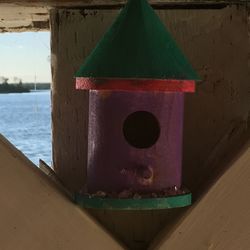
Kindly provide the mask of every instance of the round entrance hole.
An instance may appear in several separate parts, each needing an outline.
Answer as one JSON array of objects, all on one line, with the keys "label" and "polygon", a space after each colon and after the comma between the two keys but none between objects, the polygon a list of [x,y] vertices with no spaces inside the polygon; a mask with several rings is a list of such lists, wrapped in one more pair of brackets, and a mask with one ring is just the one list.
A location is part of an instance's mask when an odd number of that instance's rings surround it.
[{"label": "round entrance hole", "polygon": [[123,133],[125,138],[130,145],[135,147],[138,148],[148,148],[154,145],[157,141],[160,135],[160,128],[159,123],[157,119],[152,113],[145,111],[138,111],[129,115],[126,119],[123,124]]}]

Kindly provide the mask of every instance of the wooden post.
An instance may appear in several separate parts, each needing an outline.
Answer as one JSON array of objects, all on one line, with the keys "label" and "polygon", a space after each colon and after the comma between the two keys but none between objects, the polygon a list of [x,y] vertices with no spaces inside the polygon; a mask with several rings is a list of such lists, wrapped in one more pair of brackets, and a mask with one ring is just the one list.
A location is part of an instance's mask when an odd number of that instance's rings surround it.
[{"label": "wooden post", "polygon": [[[187,97],[185,109],[184,134],[184,184],[190,188],[196,198],[201,185],[214,170],[215,163],[226,151],[230,156],[233,152],[229,150],[228,145],[233,145],[242,135],[246,126],[250,103],[249,92],[249,72],[248,59],[249,49],[247,12],[244,7],[231,6],[218,10],[160,10],[159,13],[162,19],[167,25],[195,69],[199,72],[203,82],[197,89],[197,94]],[[53,159],[55,172],[67,187],[73,191],[79,190],[85,185],[87,164],[87,134],[88,112],[88,96],[85,92],[75,90],[74,74],[84,59],[93,48],[112,22],[118,10],[75,10],[53,9],[51,13],[52,53],[52,72],[53,76],[52,101]],[[158,211],[134,212],[93,210],[89,211],[120,239],[132,249],[145,249],[153,237],[167,224],[169,228],[171,223],[177,220],[184,209]]]},{"label": "wooden post", "polygon": [[[98,32],[98,22],[104,26],[101,31],[108,26],[109,22],[102,23],[103,16],[99,16],[99,19],[95,18],[96,13],[92,11],[88,13],[83,11],[51,10],[51,26],[52,70],[53,83],[52,88],[52,120],[53,142],[53,167],[58,176],[71,191],[77,191],[83,187],[86,179],[87,155],[87,142],[88,106],[88,93],[83,91],[75,91],[75,83],[74,74],[83,60],[93,48],[96,41],[101,37],[100,26]],[[93,17],[86,18],[89,14]]]}]

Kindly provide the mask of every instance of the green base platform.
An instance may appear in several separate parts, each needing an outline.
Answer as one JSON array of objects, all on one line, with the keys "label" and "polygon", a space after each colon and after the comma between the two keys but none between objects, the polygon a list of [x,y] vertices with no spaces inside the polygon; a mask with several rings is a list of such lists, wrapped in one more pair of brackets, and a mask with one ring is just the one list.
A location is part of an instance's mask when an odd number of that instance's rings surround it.
[{"label": "green base platform", "polygon": [[186,194],[157,198],[146,198],[136,199],[132,198],[122,199],[116,198],[118,199],[111,198],[91,197],[77,194],[75,197],[75,200],[77,204],[84,208],[104,209],[117,210],[150,210],[167,209],[181,207],[185,207],[191,205],[192,197],[192,193],[184,193]]}]

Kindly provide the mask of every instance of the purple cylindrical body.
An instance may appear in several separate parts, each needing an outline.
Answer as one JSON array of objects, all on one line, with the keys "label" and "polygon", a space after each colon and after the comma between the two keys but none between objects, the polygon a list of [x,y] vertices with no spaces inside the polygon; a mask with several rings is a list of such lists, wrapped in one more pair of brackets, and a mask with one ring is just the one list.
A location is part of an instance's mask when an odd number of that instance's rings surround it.
[{"label": "purple cylindrical body", "polygon": [[[182,146],[183,116],[184,96],[184,92],[149,92],[115,91],[104,91],[90,90],[89,107],[88,158],[87,181],[87,192],[94,193],[99,191],[108,192],[121,192],[127,189],[142,193],[157,192],[176,186],[177,188],[181,186],[182,164]],[[134,146],[126,137],[127,126],[133,126],[133,121],[139,134],[147,126],[147,122],[140,128],[134,117],[147,114],[151,114],[158,122],[158,128],[153,126],[156,122],[152,120],[152,131],[145,133],[150,137],[150,133],[155,130],[155,136],[152,145],[145,145],[145,147]],[[151,123],[149,115],[145,121]],[[125,121],[129,121],[129,125]]]}]

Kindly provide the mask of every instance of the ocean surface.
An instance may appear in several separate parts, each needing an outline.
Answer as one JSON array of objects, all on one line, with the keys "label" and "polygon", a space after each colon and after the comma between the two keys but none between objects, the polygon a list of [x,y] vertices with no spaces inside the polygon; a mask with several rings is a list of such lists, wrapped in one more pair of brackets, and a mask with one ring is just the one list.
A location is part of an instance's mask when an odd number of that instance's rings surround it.
[{"label": "ocean surface", "polygon": [[44,160],[48,165],[51,165],[52,158],[51,149],[51,112],[50,91],[35,91],[30,93],[8,94],[0,94],[0,133],[4,135],[5,137],[28,157],[32,161],[37,165],[38,165],[40,159]]}]

